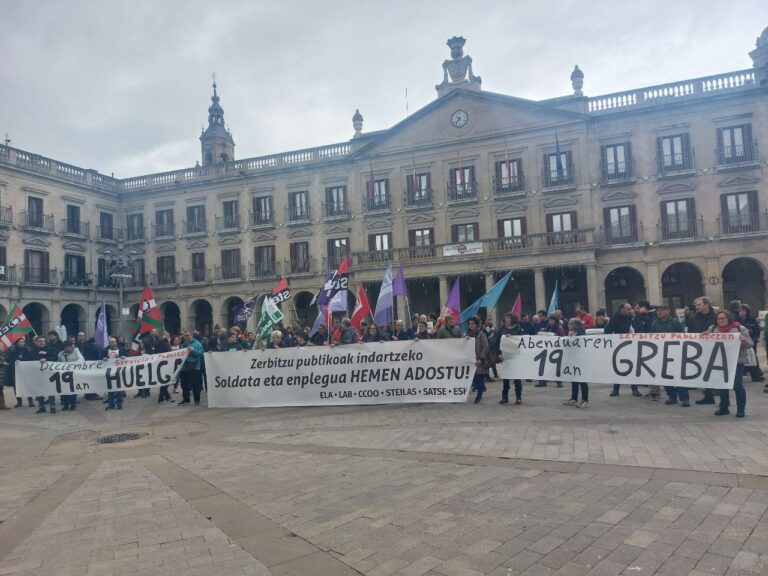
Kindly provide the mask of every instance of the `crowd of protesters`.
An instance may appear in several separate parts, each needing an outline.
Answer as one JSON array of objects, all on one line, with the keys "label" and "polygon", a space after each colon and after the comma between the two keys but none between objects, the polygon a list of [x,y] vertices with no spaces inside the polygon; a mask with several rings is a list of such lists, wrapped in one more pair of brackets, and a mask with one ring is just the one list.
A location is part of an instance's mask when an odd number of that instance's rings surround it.
[{"label": "crowd of protesters", "polygon": [[[208,335],[187,330],[178,335],[153,330],[140,340],[140,354],[151,354],[186,348],[190,350],[177,382],[159,388],[157,403],[175,403],[173,396],[181,390],[182,397],[178,405],[200,404],[202,391],[208,387],[205,378],[205,353],[229,352],[259,348],[272,349],[311,346],[339,346],[361,342],[370,343],[393,341],[462,338],[475,338],[476,373],[472,384],[475,404],[481,401],[486,390],[486,382],[498,377],[498,364],[504,361],[500,347],[503,336],[546,334],[553,337],[580,337],[591,331],[601,331],[606,334],[704,332],[727,332],[740,334],[741,346],[733,389],[736,402],[736,417],[744,417],[747,397],[742,379],[748,373],[752,382],[764,382],[765,378],[757,362],[756,350],[761,330],[758,321],[747,304],[733,300],[726,309],[715,309],[708,297],[700,297],[687,309],[681,322],[666,305],[652,306],[648,301],[640,300],[634,306],[624,302],[611,317],[602,308],[592,315],[580,304],[576,304],[572,317],[566,318],[559,309],[549,316],[543,309],[534,314],[505,313],[498,329],[489,316],[483,323],[478,317],[469,318],[465,332],[449,314],[440,319],[434,315],[412,314],[409,325],[401,319],[386,325],[362,322],[359,331],[347,317],[334,319],[331,326],[320,325],[316,332],[295,322],[287,326],[277,325],[265,343],[258,340],[253,332],[243,330],[238,326],[227,328],[216,325]],[[62,342],[55,330],[46,336],[21,337],[4,353],[5,385],[15,387],[16,361],[66,361],[95,360],[128,356],[129,350],[123,337],[110,337],[106,348],[101,348],[83,332]],[[563,404],[582,408],[589,407],[589,383],[571,381],[571,396]],[[500,404],[508,404],[513,385],[516,405],[522,404],[523,380],[503,378]],[[689,388],[664,385],[667,405],[690,406]],[[126,392],[110,392],[105,399],[93,394],[85,394],[84,400],[105,402],[107,410],[121,410]],[[55,397],[26,398],[27,406],[37,407],[37,413],[56,412]],[[655,401],[661,398],[661,386],[648,386],[646,395],[640,392],[640,386],[631,385],[631,395]],[[730,414],[730,391],[721,389],[716,416]],[[60,400],[61,411],[76,410],[77,395],[63,395]],[[716,404],[715,391],[706,389],[695,404]],[[138,398],[150,397],[150,389],[142,389],[134,395]],[[615,384],[609,396],[619,396],[620,386]],[[24,407],[24,399],[17,396],[16,407]],[[7,409],[4,398],[0,393],[0,409]],[[548,382],[540,381],[533,386],[546,387]]]}]

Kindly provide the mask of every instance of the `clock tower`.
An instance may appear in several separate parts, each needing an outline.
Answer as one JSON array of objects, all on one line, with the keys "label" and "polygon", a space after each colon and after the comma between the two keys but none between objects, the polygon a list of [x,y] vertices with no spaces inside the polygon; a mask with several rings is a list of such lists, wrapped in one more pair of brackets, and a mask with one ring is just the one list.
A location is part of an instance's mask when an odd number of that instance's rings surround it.
[{"label": "clock tower", "polygon": [[213,87],[212,103],[208,110],[209,115],[208,120],[208,127],[202,133],[200,137],[202,152],[202,164],[205,166],[233,161],[234,159],[234,141],[230,132],[225,125],[224,120],[224,112],[219,103],[219,98],[217,94],[217,85],[214,78]]}]

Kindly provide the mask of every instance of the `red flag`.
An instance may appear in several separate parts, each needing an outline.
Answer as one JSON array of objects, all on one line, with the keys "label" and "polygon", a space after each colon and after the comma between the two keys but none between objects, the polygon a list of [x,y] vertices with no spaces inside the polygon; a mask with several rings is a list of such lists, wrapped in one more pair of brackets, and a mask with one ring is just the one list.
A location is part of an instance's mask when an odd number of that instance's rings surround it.
[{"label": "red flag", "polygon": [[351,322],[360,334],[362,329],[361,326],[362,321],[371,314],[371,308],[363,285],[360,285],[357,297],[357,303],[351,318]]},{"label": "red flag", "polygon": [[30,332],[34,332],[33,327],[17,304],[9,317],[8,322],[0,330],[0,350],[6,350],[24,335]]},{"label": "red flag", "polygon": [[281,279],[276,286],[272,289],[272,298],[275,303],[278,304],[290,298],[291,296],[290,289],[286,278],[281,276]]},{"label": "red flag", "polygon": [[521,317],[522,313],[522,309],[521,296],[519,292],[518,294],[513,305],[511,312],[516,315],[519,319]]},{"label": "red flag", "polygon": [[140,337],[154,329],[163,330],[163,324],[160,315],[160,313],[150,286],[146,285],[142,292],[141,299],[135,323],[136,329],[131,345],[130,352],[131,356],[138,355],[140,350],[139,345]]}]

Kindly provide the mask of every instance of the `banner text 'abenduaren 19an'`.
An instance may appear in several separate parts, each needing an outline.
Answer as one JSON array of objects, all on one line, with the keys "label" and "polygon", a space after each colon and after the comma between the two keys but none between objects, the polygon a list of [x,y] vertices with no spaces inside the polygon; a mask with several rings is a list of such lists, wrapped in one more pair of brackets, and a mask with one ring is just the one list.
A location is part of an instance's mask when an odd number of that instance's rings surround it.
[{"label": "banner text 'abenduaren 19an'", "polygon": [[457,339],[436,341],[412,341],[360,344],[331,347],[307,347],[272,350],[206,354],[206,368],[208,379],[208,400],[211,407],[318,406],[324,405],[445,402],[466,402],[475,370],[474,340]]},{"label": "banner text 'abenduaren 19an'", "polygon": [[175,381],[188,354],[187,348],[165,353],[103,360],[71,362],[45,361],[41,362],[36,360],[16,363],[17,392],[18,397],[31,396],[54,396],[91,393],[102,394],[109,392],[127,391],[158,387],[171,384]]},{"label": "banner text 'abenduaren 19an'", "polygon": [[739,353],[740,339],[738,334],[705,333],[701,334],[672,333],[664,334],[631,333],[623,334],[567,337],[541,336],[506,336],[501,339],[502,378],[531,379],[616,384],[678,386],[696,388],[732,389]]}]

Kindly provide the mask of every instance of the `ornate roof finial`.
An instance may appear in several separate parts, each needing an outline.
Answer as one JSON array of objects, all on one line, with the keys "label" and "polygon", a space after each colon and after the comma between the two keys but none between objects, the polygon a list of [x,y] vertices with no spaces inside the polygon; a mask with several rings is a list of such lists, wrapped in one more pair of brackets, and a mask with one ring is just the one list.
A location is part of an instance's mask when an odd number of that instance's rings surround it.
[{"label": "ornate roof finial", "polygon": [[363,124],[363,117],[357,108],[356,111],[352,118],[353,127],[355,131],[353,137],[357,137],[361,136],[362,132]]},{"label": "ornate roof finial", "polygon": [[583,84],[584,74],[579,68],[576,64],[570,76],[570,77],[574,91],[574,96],[583,96],[583,90],[582,92]]}]

